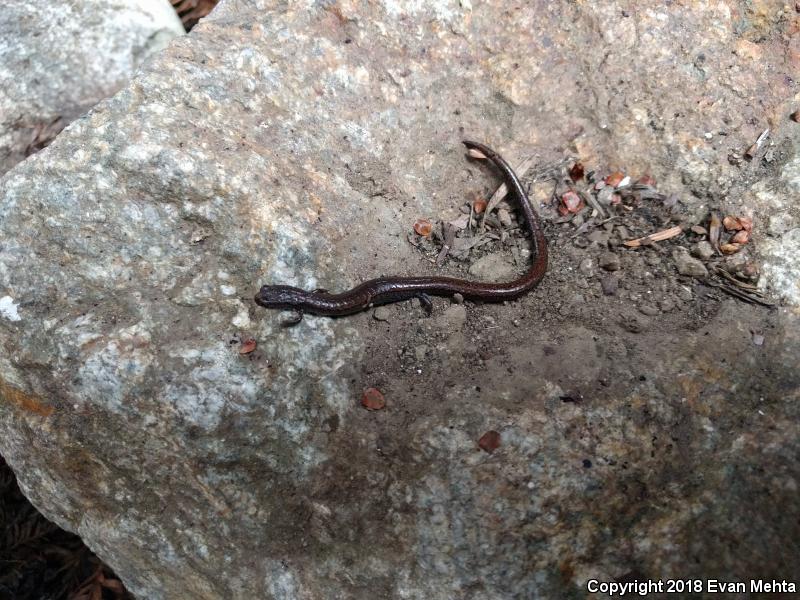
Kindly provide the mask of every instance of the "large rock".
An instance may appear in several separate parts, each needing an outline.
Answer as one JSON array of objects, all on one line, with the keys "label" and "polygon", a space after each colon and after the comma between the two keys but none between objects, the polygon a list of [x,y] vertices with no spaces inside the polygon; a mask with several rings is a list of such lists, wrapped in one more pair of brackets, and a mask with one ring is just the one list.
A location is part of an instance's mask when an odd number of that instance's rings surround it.
[{"label": "large rock", "polygon": [[[340,320],[309,317],[293,330],[280,327],[280,315],[257,308],[251,298],[262,282],[340,289],[376,273],[435,271],[404,238],[417,216],[443,213],[493,181],[487,170],[464,160],[461,137],[488,141],[513,159],[536,150],[544,161],[572,149],[589,164],[618,164],[649,172],[692,204],[739,189],[742,168],[727,160],[727,150],[748,148],[767,119],[779,121],[794,90],[787,39],[773,25],[794,17],[769,3],[721,3],[628,10],[629,3],[464,2],[298,3],[229,0],[192,32],[149,63],[129,86],[68,128],[52,145],[9,173],[0,186],[0,451],[16,470],[26,494],[51,518],[82,535],[142,599],[583,597],[587,579],[781,577],[798,571],[798,557],[774,553],[798,537],[798,330],[789,311],[767,313],[729,301],[702,313],[677,336],[665,328],[637,334],[599,320],[580,326],[552,314],[576,291],[561,288],[563,246],[553,246],[553,270],[537,293],[509,306],[469,307],[463,328],[436,327],[396,306],[388,323],[362,315]],[[359,405],[363,389],[375,385],[386,395],[386,409],[368,412]],[[490,454],[476,443],[488,431],[499,431],[500,446]],[[255,338],[257,349],[240,355],[241,339]],[[786,152],[797,153],[783,125]]]},{"label": "large rock", "polygon": [[128,82],[133,72],[151,55],[162,48],[173,38],[184,33],[183,27],[167,0],[87,0],[55,3],[49,0],[5,0],[0,11],[0,155],[0,175],[47,144],[70,122],[101,100],[111,95]]}]

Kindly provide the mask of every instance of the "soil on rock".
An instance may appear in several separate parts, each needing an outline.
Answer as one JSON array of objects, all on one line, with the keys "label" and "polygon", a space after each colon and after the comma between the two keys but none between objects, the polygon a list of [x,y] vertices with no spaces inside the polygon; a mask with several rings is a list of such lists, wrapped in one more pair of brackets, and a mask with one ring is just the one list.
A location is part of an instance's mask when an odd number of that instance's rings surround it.
[{"label": "soil on rock", "polygon": [[[772,562],[773,550],[798,533],[797,521],[779,508],[792,495],[791,488],[762,488],[757,471],[792,471],[780,462],[797,448],[784,446],[768,456],[741,455],[742,463],[731,472],[727,453],[737,446],[761,443],[795,427],[782,408],[800,382],[789,366],[796,357],[797,338],[787,330],[790,314],[728,293],[713,282],[714,268],[758,263],[753,245],[732,260],[717,252],[699,261],[684,249],[708,239],[706,216],[699,219],[671,196],[620,204],[602,221],[588,208],[567,220],[558,215],[558,194],[536,202],[545,220],[551,263],[539,288],[516,301],[499,304],[454,303],[435,298],[432,316],[409,303],[381,307],[381,318],[355,317],[367,336],[364,367],[353,391],[373,385],[384,392],[388,408],[379,415],[362,412],[359,425],[378,456],[395,464],[402,480],[407,457],[426,453],[418,433],[433,421],[445,429],[471,431],[476,454],[492,439],[493,464],[476,459],[476,481],[491,481],[485,493],[514,488],[549,497],[540,518],[518,518],[522,539],[550,538],[553,549],[562,548],[561,567],[573,581],[585,580],[588,565],[615,573],[623,563],[631,566],[625,577],[657,577],[670,564],[679,564],[685,576],[702,577],[734,571],[781,579],[798,568],[797,554]],[[422,253],[419,270],[469,278],[470,265],[501,257],[519,270],[526,267],[518,259],[527,241],[517,229],[505,237],[498,222],[496,238],[436,270],[437,242],[413,238]],[[579,551],[566,533],[546,523],[548,515],[555,520],[567,518],[590,539],[609,535],[628,548],[619,557],[606,558]],[[632,248],[623,243],[679,223],[683,232],[673,238]],[[520,466],[520,423],[537,441],[530,469]],[[486,521],[486,538],[512,530],[507,512],[502,525]],[[708,537],[724,536],[729,542],[708,554]],[[664,540],[663,549],[639,547],[636,539]],[[682,275],[684,255],[703,267]],[[731,519],[741,524],[735,530],[720,524]],[[754,549],[744,554],[735,549],[742,545]],[[525,506],[527,494],[521,493],[519,509]],[[748,519],[751,510],[763,517]]]}]

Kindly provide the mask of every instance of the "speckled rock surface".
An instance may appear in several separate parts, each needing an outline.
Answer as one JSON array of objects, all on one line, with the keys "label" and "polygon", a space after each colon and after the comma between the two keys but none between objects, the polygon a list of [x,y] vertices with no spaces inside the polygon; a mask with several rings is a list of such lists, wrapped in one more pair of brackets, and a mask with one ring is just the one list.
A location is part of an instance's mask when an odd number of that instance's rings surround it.
[{"label": "speckled rock surface", "polygon": [[[650,172],[700,214],[710,201],[755,214],[754,238],[767,231],[775,181],[798,154],[798,129],[784,118],[796,97],[797,19],[792,7],[766,2],[675,3],[655,10],[624,2],[385,2],[289,3],[232,0],[143,68],[134,81],[0,181],[0,451],[17,472],[25,492],[45,514],[83,537],[142,599],[583,598],[587,579],[788,577],[800,571],[798,517],[798,315],[788,307],[770,311],[716,296],[688,277],[674,298],[638,297],[629,287],[633,276],[659,284],[641,255],[621,253],[614,296],[569,283],[580,262],[571,241],[553,245],[551,271],[537,292],[509,305],[441,308],[431,320],[408,305],[386,307],[379,321],[367,313],[340,320],[308,317],[293,330],[280,327],[280,315],[257,308],[251,300],[260,283],[279,282],[336,290],[378,273],[437,272],[405,239],[416,217],[445,213],[496,181],[488,170],[464,159],[460,138],[484,139],[512,159],[534,153],[544,161],[575,152],[586,162]],[[735,160],[769,125],[774,162]],[[384,410],[365,411],[360,393],[374,385],[387,397]],[[476,443],[487,431],[498,431],[500,446],[489,454]],[[670,302],[670,316],[636,312],[642,302],[653,307]],[[769,231],[788,243],[794,229],[775,224]]]},{"label": "speckled rock surface", "polygon": [[102,99],[111,95],[127,83],[134,71],[153,53],[163,48],[171,39],[184,33],[182,26],[167,0],[87,0],[55,3],[48,0],[5,0],[0,11],[0,99],[0,175],[48,143],[70,122]]}]

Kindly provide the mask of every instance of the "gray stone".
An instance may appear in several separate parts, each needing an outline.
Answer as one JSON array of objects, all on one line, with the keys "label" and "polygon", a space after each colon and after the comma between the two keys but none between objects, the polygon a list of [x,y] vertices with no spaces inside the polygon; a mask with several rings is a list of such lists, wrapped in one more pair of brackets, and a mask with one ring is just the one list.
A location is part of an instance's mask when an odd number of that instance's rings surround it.
[{"label": "gray stone", "polygon": [[699,260],[691,256],[686,248],[680,246],[673,250],[672,256],[677,269],[680,274],[702,279],[708,276],[708,272],[704,264]]},{"label": "gray stone", "polygon": [[471,264],[469,268],[469,274],[480,280],[487,281],[500,281],[512,278],[515,273],[514,267],[510,261],[510,255],[500,252],[496,252],[485,255]]},{"label": "gray stone", "polygon": [[639,306],[639,311],[643,314],[647,316],[654,316],[659,314],[660,312],[659,308],[652,304],[648,303],[644,303]]},{"label": "gray stone", "polygon": [[377,306],[373,311],[373,318],[377,320],[386,322],[390,320],[391,314],[389,307],[385,306]]},{"label": "gray stone", "polygon": [[601,229],[596,229],[586,236],[589,242],[599,244],[597,245],[605,246],[608,242],[610,235],[608,231]]},{"label": "gray stone", "polygon": [[626,330],[632,333],[640,333],[650,328],[651,322],[649,318],[631,310],[624,310],[620,315],[620,325]]},{"label": "gray stone", "polygon": [[593,276],[594,272],[594,260],[590,258],[586,258],[580,262],[579,266],[579,270],[585,277],[589,277]]},{"label": "gray stone", "polygon": [[170,40],[185,33],[177,16],[167,0],[134,0],[123,2],[110,2],[102,0],[85,0],[55,4],[49,0],[5,0],[0,11],[0,99],[0,175],[51,141],[67,124],[122,87],[147,58],[165,47]]},{"label": "gray stone", "polygon": [[651,266],[656,266],[662,264],[662,257],[658,254],[654,252],[650,252],[644,255],[644,259],[646,263]]},{"label": "gray stone", "polygon": [[616,294],[619,286],[619,277],[615,274],[609,274],[601,277],[601,287],[604,294],[610,296]]},{"label": "gray stone", "polygon": [[616,253],[612,252],[604,252],[599,256],[598,262],[599,266],[608,271],[618,271],[621,267],[621,262],[620,258]]},{"label": "gray stone", "polygon": [[707,260],[715,255],[715,251],[710,242],[704,240],[696,243],[692,245],[691,252],[692,256],[702,260]]}]

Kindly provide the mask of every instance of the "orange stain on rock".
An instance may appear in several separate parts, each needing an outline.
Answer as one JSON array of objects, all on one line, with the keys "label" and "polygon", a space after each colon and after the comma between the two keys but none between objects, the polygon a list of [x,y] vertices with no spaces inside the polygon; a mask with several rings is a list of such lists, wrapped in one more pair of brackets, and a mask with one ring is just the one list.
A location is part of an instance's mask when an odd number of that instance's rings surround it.
[{"label": "orange stain on rock", "polygon": [[45,404],[37,397],[33,395],[27,394],[13,387],[0,378],[0,401],[4,401],[14,405],[27,412],[36,414],[45,417],[49,416],[54,412],[54,408]]}]

